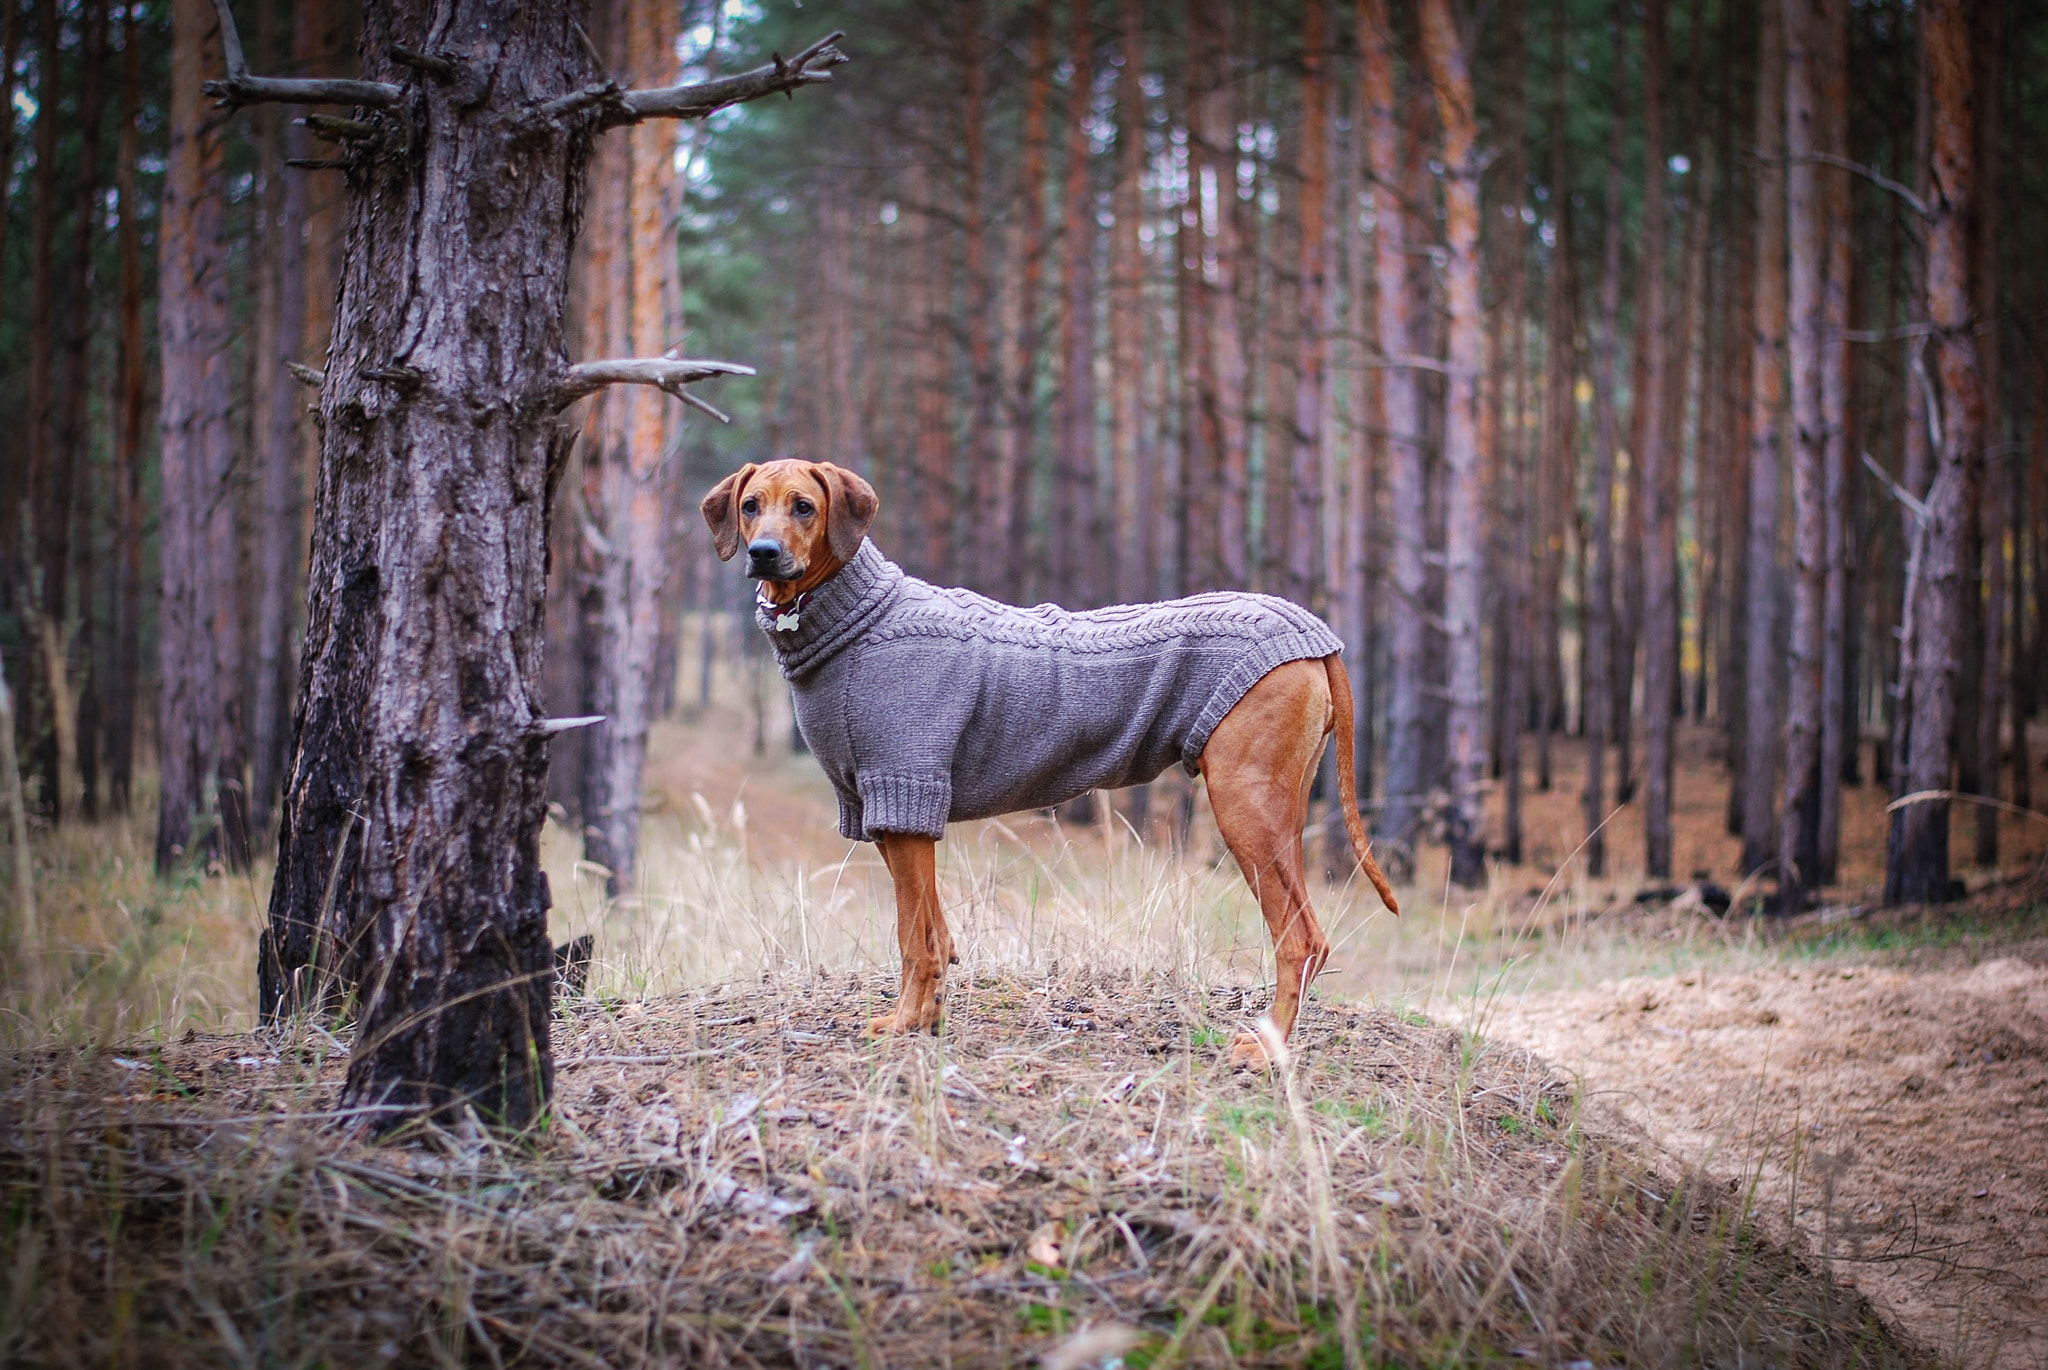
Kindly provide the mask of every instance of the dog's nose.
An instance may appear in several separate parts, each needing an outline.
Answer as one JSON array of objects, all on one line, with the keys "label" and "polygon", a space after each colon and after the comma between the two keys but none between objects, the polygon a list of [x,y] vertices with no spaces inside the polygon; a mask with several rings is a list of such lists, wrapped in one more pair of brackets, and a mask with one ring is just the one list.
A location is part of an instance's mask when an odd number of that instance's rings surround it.
[{"label": "dog's nose", "polygon": [[748,543],[748,556],[755,561],[765,561],[780,557],[784,550],[781,543],[771,538],[760,538]]}]

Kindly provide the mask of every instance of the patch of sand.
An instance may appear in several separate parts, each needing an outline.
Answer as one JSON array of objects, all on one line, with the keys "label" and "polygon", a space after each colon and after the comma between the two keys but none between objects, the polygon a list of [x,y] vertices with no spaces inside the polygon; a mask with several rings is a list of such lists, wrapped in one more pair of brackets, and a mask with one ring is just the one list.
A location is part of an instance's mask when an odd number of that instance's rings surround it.
[{"label": "patch of sand", "polygon": [[1531,994],[1494,1007],[1485,1030],[1579,1073],[1591,1101],[1648,1141],[1726,1178],[1754,1175],[1759,1216],[1781,1232],[1788,1220],[1833,1270],[1955,1364],[1999,1369],[2048,1365],[2048,942],[2035,940],[1973,965],[1921,951],[1913,964],[1876,956],[1624,979],[1581,990]]}]

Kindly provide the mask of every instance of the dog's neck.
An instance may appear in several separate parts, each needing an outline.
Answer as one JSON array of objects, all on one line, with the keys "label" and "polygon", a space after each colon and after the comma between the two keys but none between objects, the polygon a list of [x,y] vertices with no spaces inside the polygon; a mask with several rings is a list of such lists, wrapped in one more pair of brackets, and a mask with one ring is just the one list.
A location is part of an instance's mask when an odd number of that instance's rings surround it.
[{"label": "dog's neck", "polygon": [[825,584],[845,566],[843,562],[828,552],[817,564],[807,569],[802,577],[789,581],[763,580],[757,583],[757,595],[762,602],[778,609],[787,609],[801,598]]}]

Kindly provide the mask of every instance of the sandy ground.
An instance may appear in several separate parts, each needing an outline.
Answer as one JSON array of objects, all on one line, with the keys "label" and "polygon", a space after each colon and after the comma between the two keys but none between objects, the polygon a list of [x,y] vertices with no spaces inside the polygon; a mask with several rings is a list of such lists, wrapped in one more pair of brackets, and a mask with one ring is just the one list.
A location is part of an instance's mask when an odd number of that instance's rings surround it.
[{"label": "sandy ground", "polygon": [[1580,1074],[1585,1089],[1617,1122],[1683,1159],[1729,1178],[1754,1177],[1758,1212],[1780,1232],[1788,1219],[1834,1270],[1951,1362],[1968,1367],[2048,1366],[2048,939],[2007,946],[1977,964],[1940,952],[1798,961],[1735,972],[1701,969],[1509,1000],[1495,1007],[1488,1031]]}]

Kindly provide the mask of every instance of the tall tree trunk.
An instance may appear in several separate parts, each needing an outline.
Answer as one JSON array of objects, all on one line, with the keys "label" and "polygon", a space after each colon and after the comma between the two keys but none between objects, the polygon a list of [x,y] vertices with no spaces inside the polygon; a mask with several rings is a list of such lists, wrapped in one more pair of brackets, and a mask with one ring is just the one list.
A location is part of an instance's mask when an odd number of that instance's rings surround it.
[{"label": "tall tree trunk", "polygon": [[[636,864],[643,768],[655,701],[662,590],[667,574],[667,533],[676,516],[673,405],[665,393],[633,385],[604,395],[602,421],[585,452],[590,499],[593,612],[586,617],[587,710],[606,719],[584,734],[582,808],[585,859],[607,870],[607,889],[614,897],[629,887]],[[658,357],[681,341],[675,239],[675,129],[658,119],[621,132],[603,148],[613,182],[602,251],[592,285],[604,289],[606,355]],[[675,80],[679,11],[660,0],[616,0],[611,18],[616,69],[629,70],[640,86],[664,86]]]},{"label": "tall tree trunk", "polygon": [[1324,414],[1328,341],[1334,322],[1326,207],[1329,193],[1329,59],[1332,42],[1329,0],[1305,0],[1302,36],[1301,126],[1298,163],[1299,277],[1296,298],[1296,364],[1289,466],[1291,506],[1285,519],[1270,511],[1269,521],[1285,539],[1285,596],[1310,607],[1317,602],[1322,524]]},{"label": "tall tree trunk", "polygon": [[[1393,363],[1381,371],[1392,541],[1388,729],[1385,794],[1377,825],[1386,865],[1398,882],[1413,878],[1425,794],[1432,784],[1427,773],[1426,622],[1427,591],[1425,510],[1427,477],[1419,374],[1409,365],[1414,353],[1413,303],[1408,264],[1409,215],[1403,203],[1404,129],[1397,103],[1393,35],[1386,0],[1358,0],[1357,15],[1361,54],[1361,104],[1366,130],[1374,209],[1375,329],[1380,354]],[[1410,139],[1420,135],[1411,124],[1404,131]]]},{"label": "tall tree trunk", "polygon": [[[1977,317],[1987,330],[1978,349],[1986,411],[1985,446],[1997,454],[1983,474],[1985,490],[1980,537],[1983,591],[1977,637],[1979,663],[1974,747],[1964,744],[1976,762],[1976,784],[1963,787],[1992,798],[1998,798],[2006,688],[2004,615],[2007,590],[2004,542],[2008,506],[2013,502],[2009,475],[2013,462],[2007,455],[2001,333],[2002,243],[2009,232],[2003,186],[2002,125],[2004,64],[2008,38],[2004,0],[1983,0],[1972,8],[1977,144],[1972,217],[1976,237],[1973,280]],[[1999,858],[1999,810],[1991,805],[1974,805],[1974,860],[1979,867],[1996,868]]]},{"label": "tall tree trunk", "polygon": [[[1682,405],[1683,369],[1673,383],[1666,313],[1668,191],[1664,141],[1665,14],[1663,0],[1646,0],[1645,15],[1644,84],[1644,209],[1636,327],[1645,342],[1644,384],[1636,399],[1637,463],[1644,510],[1642,543],[1645,754],[1644,807],[1646,874],[1653,879],[1669,879],[1672,868],[1672,792],[1679,655],[1675,500],[1679,454],[1671,443],[1673,425],[1666,416]],[[1674,389],[1679,391],[1679,406],[1671,405]]]},{"label": "tall tree trunk", "polygon": [[1219,13],[1219,0],[1197,0],[1210,77],[1198,102],[1196,137],[1204,154],[1200,192],[1204,236],[1210,242],[1203,269],[1209,288],[1204,313],[1210,328],[1204,351],[1214,365],[1204,389],[1216,446],[1217,474],[1215,581],[1225,588],[1244,588],[1250,583],[1251,567],[1248,544],[1250,493],[1249,448],[1246,416],[1248,365],[1240,317],[1239,274],[1242,266],[1237,184],[1237,121],[1233,107],[1232,59],[1226,14]]},{"label": "tall tree trunk", "polygon": [[[81,15],[81,90],[76,116],[80,134],[78,170],[70,195],[74,208],[65,293],[67,301],[62,378],[55,429],[55,453],[59,466],[51,503],[64,521],[63,562],[54,586],[46,582],[45,616],[60,647],[53,660],[64,669],[65,695],[76,681],[77,708],[53,686],[57,719],[71,718],[71,731],[61,761],[76,781],[80,814],[89,820],[97,816],[98,683],[94,676],[95,636],[93,549],[87,398],[95,383],[87,355],[94,312],[88,304],[93,288],[93,264],[101,215],[91,210],[100,200],[99,176],[109,24],[107,0],[87,0]],[[68,669],[71,643],[83,643],[81,672]],[[76,583],[76,615],[67,599],[68,583]]]},{"label": "tall tree trunk", "polygon": [[1521,736],[1529,723],[1532,591],[1543,501],[1525,437],[1526,283],[1522,214],[1526,179],[1524,160],[1524,71],[1526,55],[1521,0],[1511,0],[1502,10],[1499,137],[1503,147],[1506,231],[1498,249],[1508,281],[1491,335],[1490,394],[1482,416],[1493,431],[1484,449],[1493,453],[1503,495],[1495,520],[1503,523],[1493,574],[1495,606],[1492,615],[1498,647],[1494,716],[1498,746],[1494,763],[1504,782],[1502,850],[1509,865],[1521,864],[1523,849]]},{"label": "tall tree trunk", "polygon": [[221,64],[217,19],[208,0],[178,0],[173,9],[169,149],[159,236],[159,326],[161,359],[159,556],[163,597],[158,617],[157,740],[161,778],[156,864],[166,874],[197,844],[209,855],[220,850],[218,774],[229,748],[231,676],[222,677],[219,635],[225,631],[234,606],[221,603],[220,554],[232,546],[232,506],[222,491],[230,465],[227,267],[222,231],[223,155],[220,130],[199,87]]},{"label": "tall tree trunk", "polygon": [[1063,209],[1060,448],[1055,498],[1053,577],[1063,603],[1087,606],[1101,603],[1102,534],[1098,522],[1094,299],[1094,246],[1096,217],[1088,125],[1093,105],[1094,43],[1093,0],[1071,0],[1069,47],[1072,73],[1069,79]]},{"label": "tall tree trunk", "polygon": [[20,708],[28,727],[29,768],[41,781],[41,805],[52,824],[61,823],[74,792],[70,783],[74,745],[64,648],[69,557],[71,454],[58,443],[55,380],[59,336],[57,295],[61,280],[54,255],[60,196],[58,142],[62,126],[63,76],[67,64],[61,51],[61,27],[55,0],[34,0],[39,53],[30,202],[28,357],[25,424],[27,429],[28,527],[33,565],[40,574],[40,593],[23,593],[23,609],[32,607],[38,671],[24,674]]},{"label": "tall tree trunk", "polygon": [[1818,98],[1817,0],[1786,0],[1786,91],[1791,409],[1794,436],[1792,477],[1794,578],[1785,720],[1784,784],[1779,843],[1781,912],[1796,912],[1819,879],[1820,734],[1822,725],[1822,659],[1824,647],[1826,418],[1821,395],[1824,366],[1826,219],[1816,155],[1825,149],[1826,120]]},{"label": "tall tree trunk", "polygon": [[1037,383],[1042,342],[1040,315],[1046,252],[1047,113],[1052,75],[1053,0],[1034,0],[1030,21],[1030,53],[1024,121],[1022,164],[1023,219],[1019,281],[1019,318],[1011,447],[1007,455],[1009,478],[1005,504],[1006,586],[1011,599],[1023,603],[1037,585],[1042,591],[1042,575],[1035,575],[1030,552],[1032,499],[1038,423]]},{"label": "tall tree trunk", "polygon": [[1785,72],[1784,0],[1767,0],[1761,13],[1756,135],[1758,154],[1751,369],[1750,462],[1746,591],[1745,738],[1742,869],[1746,876],[1760,870],[1777,855],[1776,799],[1781,744],[1781,666],[1784,645],[1777,631],[1780,465],[1783,432],[1782,383],[1786,327],[1785,172],[1783,167]]},{"label": "tall tree trunk", "polygon": [[[1833,884],[1839,864],[1842,780],[1845,752],[1854,753],[1854,736],[1847,711],[1852,517],[1849,507],[1848,424],[1849,347],[1844,335],[1850,324],[1851,206],[1847,171],[1821,166],[1818,171],[1823,231],[1820,400],[1823,430],[1822,475],[1824,579],[1823,583],[1819,760],[1817,784],[1814,884]],[[1848,156],[1847,38],[1848,0],[1820,0],[1813,13],[1813,74],[1822,150],[1840,158]]]},{"label": "tall tree trunk", "polygon": [[1595,467],[1592,484],[1591,574],[1587,588],[1584,677],[1585,778],[1582,803],[1586,834],[1583,846],[1586,873],[1595,879],[1605,874],[1606,751],[1617,725],[1627,727],[1626,711],[1616,720],[1616,643],[1614,493],[1618,439],[1615,393],[1619,382],[1618,330],[1622,267],[1622,162],[1626,121],[1624,88],[1618,79],[1612,103],[1603,235],[1603,259],[1598,311],[1600,320],[1594,362]]},{"label": "tall tree trunk", "polygon": [[1141,394],[1144,380],[1145,265],[1140,238],[1146,130],[1141,9],[1138,0],[1122,0],[1120,11],[1121,64],[1117,82],[1118,121],[1110,318],[1113,402],[1114,598],[1127,603],[1151,598],[1156,578],[1152,549],[1151,449],[1145,441]]},{"label": "tall tree trunk", "polygon": [[[1005,464],[996,448],[1000,380],[996,359],[996,287],[989,263],[987,202],[989,122],[987,98],[987,42],[982,31],[984,16],[981,0],[968,0],[959,7],[959,40],[962,69],[964,151],[963,218],[970,396],[965,456],[972,469],[975,508],[986,510],[1001,508]],[[1002,592],[1001,542],[998,538],[974,537],[962,549],[962,567],[970,583],[989,593]]]},{"label": "tall tree trunk", "polygon": [[143,534],[142,439],[147,399],[143,329],[141,242],[137,197],[138,120],[141,112],[141,55],[135,5],[123,7],[121,122],[116,161],[118,291],[116,388],[113,407],[112,482],[117,553],[114,566],[113,625],[105,736],[110,808],[126,814],[131,802],[137,693],[140,671],[140,631]]},{"label": "tall tree trunk", "polygon": [[[1962,638],[1962,601],[1971,580],[1962,555],[1968,530],[1978,519],[1979,475],[1985,411],[1977,353],[1970,273],[1969,218],[1972,204],[1975,113],[1970,60],[1969,6],[1960,0],[1929,0],[1921,15],[1932,129],[1931,183],[1926,230],[1926,305],[1933,332],[1942,398],[1938,461],[1910,566],[1904,636],[1911,649],[1902,665],[1900,708],[1907,713],[1907,766],[1900,780],[1908,795],[1950,788],[1957,754],[1956,705]],[[1908,804],[1893,813],[1887,857],[1886,900],[1893,904],[1939,902],[1950,898],[1948,802],[1937,799]]]},{"label": "tall tree trunk", "polygon": [[1422,0],[1422,46],[1435,91],[1443,138],[1446,263],[1443,270],[1448,309],[1444,464],[1448,483],[1445,563],[1449,752],[1449,798],[1446,825],[1453,883],[1469,888],[1480,885],[1486,877],[1482,786],[1486,772],[1486,695],[1482,655],[1485,503],[1478,445],[1480,383],[1485,324],[1480,292],[1479,233],[1479,161],[1469,62],[1448,0]]},{"label": "tall tree trunk", "polygon": [[[23,506],[29,494],[27,453],[23,450],[19,459],[0,460],[0,605],[14,606],[25,602],[28,579],[20,538]],[[0,167],[14,167],[17,110],[14,102],[21,33],[22,7],[18,4],[0,5]],[[5,252],[11,216],[0,212],[0,255]],[[17,694],[10,721],[17,726],[21,723],[21,700]],[[13,452],[20,435],[9,435],[6,451]],[[18,671],[15,679],[25,681],[25,673]]]},{"label": "tall tree trunk", "polygon": [[[1559,644],[1567,531],[1577,482],[1577,405],[1574,392],[1579,371],[1578,321],[1574,303],[1578,293],[1573,266],[1574,241],[1562,116],[1565,68],[1558,71],[1559,93],[1553,112],[1549,179],[1555,216],[1555,240],[1547,273],[1543,331],[1546,373],[1537,479],[1539,505],[1533,639],[1543,658],[1536,671],[1538,747],[1536,789],[1547,794],[1553,786],[1553,738],[1565,705]],[[1585,596],[1580,594],[1582,636],[1583,643]]]},{"label": "tall tree trunk", "polygon": [[249,735],[251,761],[250,826],[257,835],[269,832],[281,790],[288,736],[294,608],[301,602],[306,540],[300,515],[305,391],[288,367],[303,356],[306,323],[308,174],[284,169],[283,161],[309,155],[305,126],[278,113],[266,134],[266,180],[275,180],[276,219],[265,224],[260,239],[268,309],[252,373],[256,418],[253,435],[260,513],[255,531],[256,605]]}]

